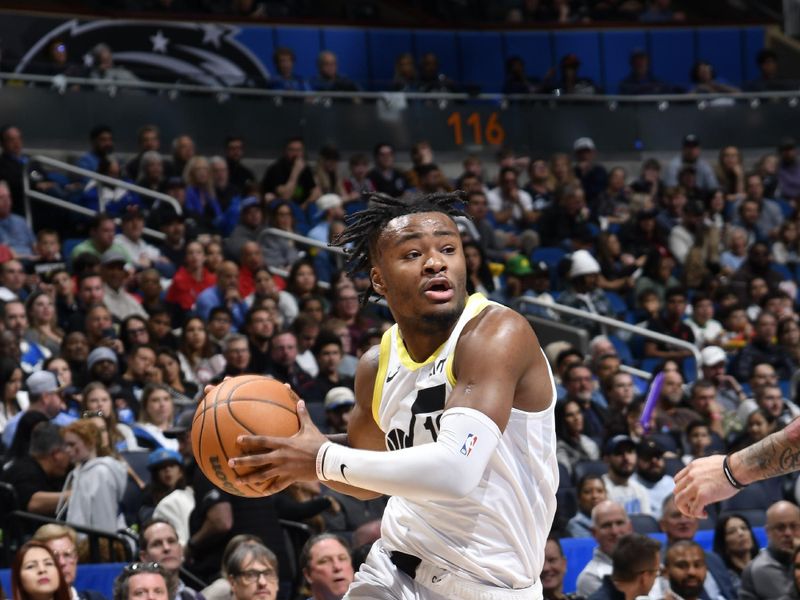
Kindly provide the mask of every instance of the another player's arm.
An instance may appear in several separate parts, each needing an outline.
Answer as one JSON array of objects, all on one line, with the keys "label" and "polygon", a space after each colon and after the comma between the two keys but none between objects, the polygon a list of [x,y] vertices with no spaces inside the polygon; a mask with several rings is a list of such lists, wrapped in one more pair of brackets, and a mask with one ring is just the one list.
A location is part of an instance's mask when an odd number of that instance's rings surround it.
[{"label": "another player's arm", "polygon": [[[790,473],[800,469],[800,418],[796,418],[782,430],[774,433],[760,441],[729,456],[728,463],[731,475],[739,484],[746,485],[761,480]],[[675,498],[677,507],[687,515],[702,517],[705,513],[704,509],[709,504],[729,498],[739,491],[730,483],[723,470],[724,455],[716,455],[694,460],[676,476]]]}]

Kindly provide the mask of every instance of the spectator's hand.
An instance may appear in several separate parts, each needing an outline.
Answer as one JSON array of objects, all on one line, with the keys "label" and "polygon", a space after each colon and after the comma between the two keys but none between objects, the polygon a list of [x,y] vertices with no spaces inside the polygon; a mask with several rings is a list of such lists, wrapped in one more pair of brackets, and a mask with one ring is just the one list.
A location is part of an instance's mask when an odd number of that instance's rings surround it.
[{"label": "spectator's hand", "polygon": [[295,160],[292,166],[292,175],[298,176],[306,166],[305,159],[301,156],[296,159]]},{"label": "spectator's hand", "polygon": [[325,496],[331,504],[331,507],[327,510],[334,514],[339,514],[342,510],[341,504],[332,496]]},{"label": "spectator's hand", "polygon": [[104,346],[109,348],[113,350],[116,354],[120,355],[124,354],[124,347],[121,340],[113,338],[103,338],[99,343],[100,346]]},{"label": "spectator's hand", "polygon": [[233,305],[241,302],[241,297],[237,288],[229,288],[225,293],[225,302],[229,308]]},{"label": "spectator's hand", "polygon": [[631,254],[627,253],[624,253],[620,255],[620,263],[624,266],[629,266],[635,263],[635,259]]},{"label": "spectator's hand", "polygon": [[317,481],[316,468],[316,460],[319,449],[328,440],[313,423],[305,407],[305,403],[301,401],[297,405],[297,412],[300,422],[300,428],[297,434],[289,438],[254,435],[240,436],[236,441],[243,455],[229,460],[229,467],[236,469],[256,469],[252,473],[238,478],[239,482],[259,486],[267,496],[276,493],[299,481]]}]

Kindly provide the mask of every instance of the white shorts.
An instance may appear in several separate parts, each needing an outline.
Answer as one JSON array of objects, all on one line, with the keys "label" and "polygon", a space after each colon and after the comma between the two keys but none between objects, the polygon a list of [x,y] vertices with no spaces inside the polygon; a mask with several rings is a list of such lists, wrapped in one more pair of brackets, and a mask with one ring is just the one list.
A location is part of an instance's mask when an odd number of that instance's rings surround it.
[{"label": "white shorts", "polygon": [[481,584],[466,580],[449,571],[434,566],[424,561],[417,567],[414,580],[400,570],[391,560],[389,552],[383,545],[382,540],[378,540],[374,544],[365,562],[361,567],[343,600],[534,600],[541,600],[543,596],[541,584],[539,580],[532,586],[522,589],[505,589]]}]

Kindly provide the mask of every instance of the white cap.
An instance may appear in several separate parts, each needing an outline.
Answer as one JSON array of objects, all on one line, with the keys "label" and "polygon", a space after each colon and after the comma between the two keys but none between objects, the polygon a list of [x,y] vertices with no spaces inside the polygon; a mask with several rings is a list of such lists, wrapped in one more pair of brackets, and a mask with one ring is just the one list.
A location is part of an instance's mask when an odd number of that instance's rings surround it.
[{"label": "white cap", "polygon": [[337,386],[328,391],[324,399],[324,406],[325,410],[333,410],[343,406],[351,406],[355,404],[355,396],[353,391],[349,388],[342,386]]},{"label": "white cap", "polygon": [[337,207],[341,207],[343,204],[342,198],[336,194],[330,193],[320,196],[316,201],[316,207],[320,212],[324,212],[332,208]]},{"label": "white cap", "polygon": [[700,352],[701,356],[702,366],[710,366],[718,364],[727,360],[727,354],[721,347],[715,346],[707,346]]},{"label": "white cap", "polygon": [[595,145],[592,139],[588,137],[581,137],[574,141],[573,150],[576,151],[588,149],[589,150],[595,150]]},{"label": "white cap", "polygon": [[596,259],[586,250],[581,249],[574,252],[571,256],[571,266],[568,275],[570,279],[584,275],[600,273],[600,266]]}]

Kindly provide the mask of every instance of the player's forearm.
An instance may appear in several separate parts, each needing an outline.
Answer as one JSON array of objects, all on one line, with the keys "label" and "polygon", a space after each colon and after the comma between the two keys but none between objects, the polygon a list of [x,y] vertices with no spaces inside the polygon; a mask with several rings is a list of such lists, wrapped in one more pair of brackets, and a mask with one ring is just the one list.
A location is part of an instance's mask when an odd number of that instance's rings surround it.
[{"label": "player's forearm", "polygon": [[336,491],[353,497],[360,500],[371,500],[381,497],[383,494],[371,490],[360,488],[340,482],[328,480],[322,484]]},{"label": "player's forearm", "polygon": [[770,435],[758,442],[733,454],[729,460],[732,472],[738,481],[745,484],[797,471],[800,467],[800,418],[796,418],[782,430]]}]

